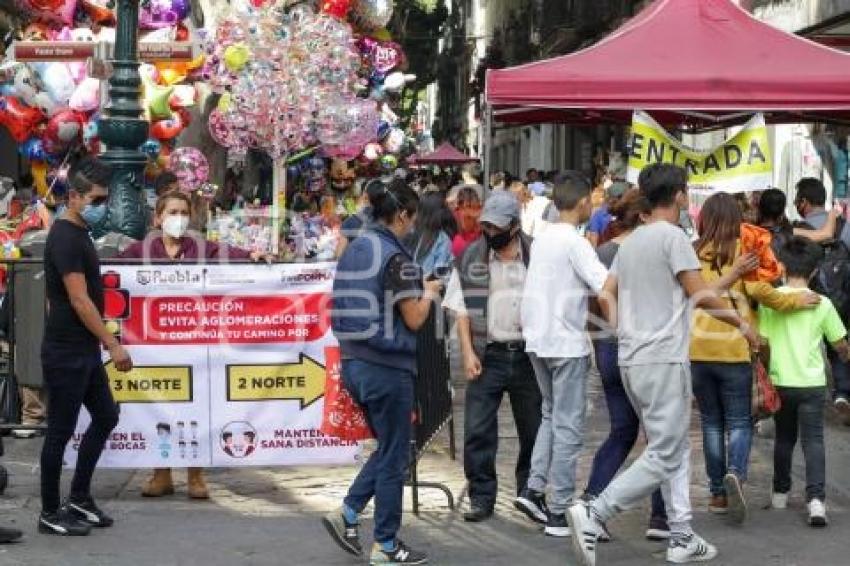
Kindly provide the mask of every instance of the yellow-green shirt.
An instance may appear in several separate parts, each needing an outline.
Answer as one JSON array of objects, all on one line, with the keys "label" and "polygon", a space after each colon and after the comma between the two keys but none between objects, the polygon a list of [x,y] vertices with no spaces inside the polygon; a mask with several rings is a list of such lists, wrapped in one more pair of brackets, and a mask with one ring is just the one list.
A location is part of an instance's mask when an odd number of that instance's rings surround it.
[{"label": "yellow-green shirt", "polygon": [[[821,345],[824,339],[832,344],[847,336],[847,331],[831,301],[823,295],[817,308],[790,312],[780,312],[764,307],[759,308],[759,320],[760,332],[769,342],[771,356],[769,373],[774,384],[780,387],[822,387],[826,385],[826,376]],[[800,292],[798,288],[782,287],[777,290],[786,293]]]}]

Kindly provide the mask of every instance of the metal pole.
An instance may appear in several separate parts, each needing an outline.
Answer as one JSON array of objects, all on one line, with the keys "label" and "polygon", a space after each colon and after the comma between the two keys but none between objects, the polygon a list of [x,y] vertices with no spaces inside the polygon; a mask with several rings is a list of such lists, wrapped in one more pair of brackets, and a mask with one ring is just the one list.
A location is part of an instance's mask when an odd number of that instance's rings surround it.
[{"label": "metal pole", "polygon": [[[484,118],[484,133],[482,147],[482,155],[484,170],[484,185],[489,188],[490,182],[491,159],[490,155],[492,142],[492,109],[490,105],[485,103]],[[484,191],[485,200],[489,191]]]},{"label": "metal pole", "polygon": [[103,226],[96,227],[96,235],[112,232],[118,232],[139,240],[144,237],[146,229],[146,217],[141,182],[147,158],[139,149],[148,137],[149,124],[142,116],[143,110],[140,102],[141,94],[141,81],[138,69],[138,25],[140,0],[117,0],[117,25],[114,58],[111,62],[114,71],[109,81],[109,102],[104,109],[104,118],[99,121],[99,136],[108,148],[101,158],[113,168],[109,199],[109,215]]}]

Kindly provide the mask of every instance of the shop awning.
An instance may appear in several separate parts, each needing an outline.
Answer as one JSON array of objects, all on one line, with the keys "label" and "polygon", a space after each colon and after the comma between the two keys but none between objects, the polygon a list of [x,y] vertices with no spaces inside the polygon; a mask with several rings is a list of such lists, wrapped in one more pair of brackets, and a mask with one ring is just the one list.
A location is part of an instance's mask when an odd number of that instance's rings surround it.
[{"label": "shop awning", "polygon": [[647,110],[661,123],[692,128],[718,126],[745,120],[752,112],[764,112],[768,122],[850,121],[850,56],[762,23],[729,0],[657,0],[613,34],[593,46],[573,54],[511,68],[487,71],[486,97],[497,123],[630,123],[633,109]]},{"label": "shop awning", "polygon": [[477,162],[479,158],[466,155],[449,143],[445,142],[439,146],[432,152],[422,155],[415,156],[413,162],[418,165],[428,164],[443,165],[462,165],[468,163]]}]

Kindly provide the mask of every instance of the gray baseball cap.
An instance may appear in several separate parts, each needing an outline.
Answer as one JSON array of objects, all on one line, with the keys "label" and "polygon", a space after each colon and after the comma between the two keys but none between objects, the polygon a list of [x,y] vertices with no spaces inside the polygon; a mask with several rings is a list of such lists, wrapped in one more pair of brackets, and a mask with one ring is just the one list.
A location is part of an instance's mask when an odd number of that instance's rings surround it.
[{"label": "gray baseball cap", "polygon": [[490,193],[485,202],[483,208],[479,221],[489,223],[501,229],[507,228],[511,223],[520,220],[520,207],[519,202],[513,193],[506,191],[495,191]]}]

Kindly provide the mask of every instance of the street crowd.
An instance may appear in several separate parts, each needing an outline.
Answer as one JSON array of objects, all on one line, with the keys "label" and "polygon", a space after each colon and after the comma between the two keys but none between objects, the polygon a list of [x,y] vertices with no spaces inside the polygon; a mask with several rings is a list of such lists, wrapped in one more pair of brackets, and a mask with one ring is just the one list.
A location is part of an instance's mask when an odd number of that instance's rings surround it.
[{"label": "street crowd", "polygon": [[[813,528],[827,526],[824,432],[828,369],[834,378],[833,406],[844,415],[850,412],[846,328],[850,303],[850,229],[838,211],[826,211],[826,190],[818,179],[801,179],[793,203],[803,221],[793,225],[786,216],[786,196],[773,188],[752,200],[724,193],[713,194],[702,205],[692,237],[682,221],[690,204],[687,173],[675,165],[656,164],[643,170],[635,187],[621,180],[609,183],[602,206],[594,207],[594,188],[581,172],[567,172],[525,183],[511,181],[502,173],[493,176],[489,187],[470,183],[443,194],[421,191],[402,180],[369,184],[367,217],[349,228],[349,242],[339,260],[334,287],[333,329],[342,350],[342,383],[364,410],[379,445],[357,477],[340,507],[322,520],[331,537],[344,551],[361,556],[359,517],[370,500],[375,504],[375,529],[369,564],[424,564],[428,557],[399,540],[416,360],[416,337],[433,309],[442,308],[453,316],[467,381],[463,463],[471,501],[464,520],[479,523],[493,516],[498,489],[495,463],[498,441],[497,413],[505,394],[509,396],[520,446],[516,465],[515,506],[552,537],[570,537],[579,563],[595,565],[598,544],[613,539],[606,525],[619,513],[651,498],[646,537],[667,543],[666,558],[671,564],[710,561],[719,550],[693,530],[689,489],[691,447],[688,436],[693,396],[700,413],[710,497],[709,510],[740,524],[747,520],[747,473],[754,427],[759,418],[773,417],[776,425],[771,506],[785,510],[792,490],[791,470],[794,448],[800,440],[805,461],[808,522]],[[594,364],[601,379],[610,420],[610,433],[595,455],[587,485],[577,486],[576,470],[585,435],[588,382]],[[646,437],[646,448],[630,466],[622,470],[642,428]]]},{"label": "street crowd", "polygon": [[[418,335],[436,311],[451,314],[467,381],[463,451],[470,501],[464,520],[479,523],[493,516],[497,493],[497,414],[505,393],[509,396],[520,445],[515,474],[516,507],[552,537],[570,537],[580,564],[595,565],[598,545],[613,539],[607,525],[618,513],[651,499],[646,538],[665,542],[667,562],[686,563],[712,560],[719,550],[693,530],[689,486],[691,449],[688,434],[693,396],[700,413],[711,513],[726,514],[736,525],[747,521],[748,461],[756,420],[772,416],[776,426],[771,506],[784,510],[792,493],[791,468],[796,443],[802,444],[806,474],[804,494],[811,527],[827,526],[824,413],[830,402],[840,413],[850,413],[850,375],[846,327],[850,310],[850,227],[840,213],[826,211],[826,190],[818,179],[801,179],[793,204],[803,221],[793,225],[786,216],[786,195],[772,188],[752,200],[716,192],[702,203],[693,236],[683,222],[690,202],[687,173],[677,166],[658,164],[643,169],[635,187],[619,179],[607,183],[602,200],[582,172],[540,175],[530,170],[525,183],[498,172],[486,187],[470,176],[450,188],[398,175],[366,182],[361,210],[344,222],[333,292],[332,330],[340,346],[343,385],[363,411],[378,443],[338,508],[322,518],[323,525],[342,550],[362,557],[359,517],[374,502],[374,542],[368,554],[369,564],[426,564],[428,556],[400,541],[403,485],[407,474]],[[44,256],[49,309],[42,360],[49,398],[47,431],[41,458],[42,511],[37,526],[45,534],[82,535],[115,522],[91,498],[92,474],[119,415],[100,358],[104,346],[119,372],[132,370],[133,359],[102,321],[104,302],[99,262],[87,230],[105,215],[109,168],[94,158],[72,166],[67,212],[51,229]],[[154,233],[124,252],[126,256],[166,259],[231,257],[260,260],[265,258],[187,237],[192,203],[182,194],[164,190],[154,211]],[[595,455],[587,485],[578,485],[576,471],[586,429],[587,387],[594,366],[599,373],[610,419],[610,433]],[[83,405],[92,421],[82,438],[70,495],[63,501],[59,486],[62,457]],[[153,497],[174,493],[170,470],[156,470],[142,492]],[[201,469],[189,469],[190,497],[208,498]],[[647,441],[641,456],[623,470],[642,428]],[[0,529],[2,541],[20,538],[18,531]]]}]

